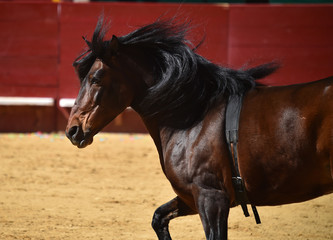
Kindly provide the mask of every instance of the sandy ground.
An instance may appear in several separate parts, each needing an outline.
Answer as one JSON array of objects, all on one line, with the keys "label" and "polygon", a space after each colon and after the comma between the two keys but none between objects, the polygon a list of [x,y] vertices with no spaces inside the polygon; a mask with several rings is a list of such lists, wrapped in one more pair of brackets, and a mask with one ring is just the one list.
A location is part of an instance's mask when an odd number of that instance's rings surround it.
[{"label": "sandy ground", "polygon": [[[112,239],[117,240],[140,239],[145,240],[156,239],[155,234],[150,226],[151,218],[155,209],[175,196],[168,182],[161,171],[156,150],[150,137],[146,135],[104,134],[97,135],[93,144],[85,149],[78,149],[70,144],[63,134],[48,134],[34,133],[32,134],[0,134],[0,239],[68,239],[72,240],[93,239]],[[322,240],[333,239],[333,194],[303,203],[274,207],[258,207],[263,224],[257,226],[253,217],[243,218],[240,206],[231,210],[229,221],[229,240],[263,239],[284,240],[288,239],[297,240],[311,239]],[[174,219],[170,225],[170,232],[174,239],[194,240],[205,239],[198,215]]]}]

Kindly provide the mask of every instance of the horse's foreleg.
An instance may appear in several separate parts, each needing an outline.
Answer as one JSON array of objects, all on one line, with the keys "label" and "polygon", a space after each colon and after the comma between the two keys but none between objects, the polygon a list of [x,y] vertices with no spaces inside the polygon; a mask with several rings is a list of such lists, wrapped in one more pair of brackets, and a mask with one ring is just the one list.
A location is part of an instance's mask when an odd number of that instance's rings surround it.
[{"label": "horse's foreleg", "polygon": [[199,213],[205,232],[206,238],[209,240],[227,240],[227,223],[229,212],[229,198],[227,194],[222,190],[208,188],[198,187],[196,193],[196,203]]},{"label": "horse's foreleg", "polygon": [[156,210],[153,216],[152,222],[152,226],[155,231],[157,235],[159,240],[171,240],[171,238],[168,227],[169,223],[170,220],[177,217],[182,216],[193,214],[195,214],[195,212],[190,208],[178,197],[175,198],[156,209]]}]

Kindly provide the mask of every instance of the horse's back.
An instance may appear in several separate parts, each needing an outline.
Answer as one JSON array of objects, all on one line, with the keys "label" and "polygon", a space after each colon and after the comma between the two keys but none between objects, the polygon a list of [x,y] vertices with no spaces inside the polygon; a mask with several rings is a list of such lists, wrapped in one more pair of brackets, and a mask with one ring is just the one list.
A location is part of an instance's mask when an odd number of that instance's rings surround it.
[{"label": "horse's back", "polygon": [[260,87],[251,91],[245,96],[240,121],[239,149],[240,155],[241,173],[245,179],[245,183],[253,202],[258,205],[272,205],[303,201],[329,193],[333,191],[333,165],[333,76],[319,81],[296,85],[273,87]]}]

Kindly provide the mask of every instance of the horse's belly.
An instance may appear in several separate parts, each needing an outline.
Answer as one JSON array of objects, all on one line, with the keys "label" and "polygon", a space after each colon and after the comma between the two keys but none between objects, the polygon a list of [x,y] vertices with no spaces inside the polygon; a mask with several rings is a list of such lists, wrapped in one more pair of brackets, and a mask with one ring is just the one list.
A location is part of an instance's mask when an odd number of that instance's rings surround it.
[{"label": "horse's belly", "polygon": [[324,82],[319,82],[310,86],[298,86],[264,90],[249,94],[245,100],[241,115],[239,139],[239,153],[241,173],[244,179],[250,200],[257,205],[276,205],[304,201],[333,192],[332,166],[333,152],[333,107],[332,96],[322,95]]}]

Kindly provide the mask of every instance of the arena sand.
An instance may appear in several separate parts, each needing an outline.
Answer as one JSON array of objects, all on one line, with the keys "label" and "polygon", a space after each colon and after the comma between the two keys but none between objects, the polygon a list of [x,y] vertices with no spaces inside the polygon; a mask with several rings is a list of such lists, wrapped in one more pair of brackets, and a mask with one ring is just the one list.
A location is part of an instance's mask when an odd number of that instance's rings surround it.
[{"label": "arena sand", "polygon": [[[31,134],[0,134],[0,239],[61,239],[78,240],[88,239],[97,240],[104,239],[119,240],[140,239],[144,240],[157,239],[150,225],[153,212],[156,208],[174,197],[175,195],[160,167],[157,153],[151,138],[147,135],[107,134],[103,133],[96,136],[93,144],[85,149],[77,149],[61,134],[50,134],[35,133]],[[258,207],[262,221],[262,225],[256,225],[253,217],[244,218],[240,207],[233,208],[230,213],[229,222],[229,240],[265,239],[280,240],[303,240],[307,239],[326,240],[333,239],[333,194],[307,202],[275,207]],[[174,219],[170,224],[170,231],[173,239],[194,240],[204,239],[204,233],[198,215]]]}]

